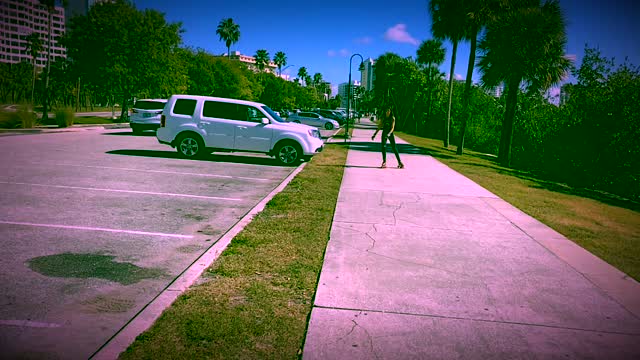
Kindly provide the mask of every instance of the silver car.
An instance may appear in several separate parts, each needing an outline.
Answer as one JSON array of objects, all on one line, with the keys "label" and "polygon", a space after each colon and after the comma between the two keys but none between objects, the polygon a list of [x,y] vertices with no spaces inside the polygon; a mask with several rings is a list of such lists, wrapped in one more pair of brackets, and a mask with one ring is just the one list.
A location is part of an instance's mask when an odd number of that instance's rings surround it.
[{"label": "silver car", "polygon": [[160,127],[160,118],[164,107],[167,102],[167,99],[141,99],[136,101],[131,110],[130,125],[134,134],[139,134],[145,130],[155,130]]},{"label": "silver car", "polygon": [[316,113],[312,112],[298,112],[300,113],[291,114],[287,120],[289,122],[300,123],[316,127],[320,127],[327,130],[331,130],[335,128],[339,128],[340,126],[338,122],[332,119],[326,118]]}]

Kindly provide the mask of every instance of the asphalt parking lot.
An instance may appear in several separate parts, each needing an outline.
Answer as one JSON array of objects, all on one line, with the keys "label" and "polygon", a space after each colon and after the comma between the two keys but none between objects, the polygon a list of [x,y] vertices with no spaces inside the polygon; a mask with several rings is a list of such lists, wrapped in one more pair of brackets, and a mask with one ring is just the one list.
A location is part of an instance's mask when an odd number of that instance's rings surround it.
[{"label": "asphalt parking lot", "polygon": [[180,159],[174,149],[158,143],[153,135],[133,136],[130,129],[108,130],[93,129],[75,132],[0,137],[0,160],[3,170],[0,176],[0,236],[3,250],[0,259],[0,347],[4,357],[88,358],[254,206],[285,179],[295,168],[277,166],[272,158],[256,155],[214,154],[202,160]]}]

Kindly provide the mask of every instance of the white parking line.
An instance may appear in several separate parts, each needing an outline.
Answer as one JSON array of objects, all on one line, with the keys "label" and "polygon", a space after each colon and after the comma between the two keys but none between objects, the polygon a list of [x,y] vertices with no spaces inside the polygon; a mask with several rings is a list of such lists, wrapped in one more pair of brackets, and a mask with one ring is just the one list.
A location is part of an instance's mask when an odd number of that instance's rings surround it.
[{"label": "white parking line", "polygon": [[34,321],[26,320],[0,320],[0,325],[16,326],[21,327],[45,328],[58,328],[62,326],[61,324],[53,323],[38,322]]},{"label": "white parking line", "polygon": [[20,185],[34,186],[47,187],[59,188],[74,189],[84,190],[99,191],[112,192],[131,193],[136,194],[155,195],[159,195],[175,197],[181,197],[202,199],[215,200],[242,201],[242,199],[238,198],[215,197],[211,196],[207,196],[184,194],[168,193],[152,192],[129,190],[110,189],[100,188],[81,187],[73,186],[60,185],[40,184],[34,183],[12,182],[0,181],[1,184]]},{"label": "white parking line", "polygon": [[92,227],[74,226],[54,224],[42,224],[23,222],[6,221],[0,220],[0,224],[19,225],[24,226],[45,227],[78,230],[99,231],[117,233],[121,233],[141,235],[158,236],[165,237],[190,239],[194,237],[191,235],[189,235],[149,232],[129,230],[116,229],[100,228]]},{"label": "white parking line", "polygon": [[167,171],[159,170],[153,170],[130,168],[112,167],[104,166],[82,165],[75,164],[53,163],[32,163],[35,164],[45,164],[57,166],[64,166],[83,167],[92,168],[109,169],[116,170],[133,171],[154,173],[158,173],[180,175],[186,175],[208,177],[220,178],[235,179],[247,180],[260,181],[271,181],[271,179],[263,178],[246,177],[236,176],[223,175],[211,174],[207,174],[184,172]]}]

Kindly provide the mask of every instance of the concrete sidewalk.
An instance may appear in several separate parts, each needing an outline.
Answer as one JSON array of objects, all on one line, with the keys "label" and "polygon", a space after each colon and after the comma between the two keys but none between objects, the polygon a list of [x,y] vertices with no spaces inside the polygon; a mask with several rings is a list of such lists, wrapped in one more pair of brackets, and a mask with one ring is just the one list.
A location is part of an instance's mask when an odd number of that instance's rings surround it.
[{"label": "concrete sidewalk", "polygon": [[374,128],[367,119],[354,130],[333,224],[308,329],[303,356],[307,359],[640,359],[640,287],[638,283],[557,233],[431,157],[403,142],[401,157],[407,168],[397,170],[394,154],[388,152],[387,169],[380,169],[379,134],[375,143],[370,141]]}]

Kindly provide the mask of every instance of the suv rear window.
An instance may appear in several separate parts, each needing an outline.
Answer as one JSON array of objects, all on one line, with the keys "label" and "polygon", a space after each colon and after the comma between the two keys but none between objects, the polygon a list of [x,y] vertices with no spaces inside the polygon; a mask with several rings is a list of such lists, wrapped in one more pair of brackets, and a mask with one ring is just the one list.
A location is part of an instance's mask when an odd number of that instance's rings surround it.
[{"label": "suv rear window", "polygon": [[174,114],[193,116],[194,111],[196,106],[197,100],[191,99],[177,99],[174,106],[173,111]]},{"label": "suv rear window", "polygon": [[133,108],[143,110],[161,110],[165,107],[165,102],[153,101],[137,101],[133,107]]}]

